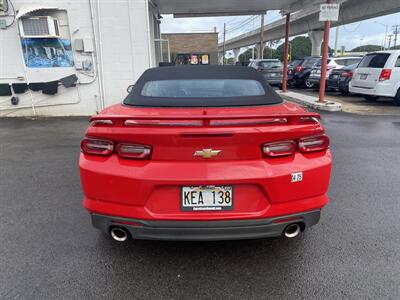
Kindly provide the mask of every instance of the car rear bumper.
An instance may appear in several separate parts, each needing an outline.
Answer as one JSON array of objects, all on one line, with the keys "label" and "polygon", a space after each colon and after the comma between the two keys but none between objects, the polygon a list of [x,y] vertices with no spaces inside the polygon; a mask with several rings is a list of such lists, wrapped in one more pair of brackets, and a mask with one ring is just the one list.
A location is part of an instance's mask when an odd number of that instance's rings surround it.
[{"label": "car rear bumper", "polygon": [[311,77],[310,75],[309,80],[309,81],[315,85],[319,85],[320,83],[320,78],[318,77]]},{"label": "car rear bumper", "polygon": [[326,83],[327,87],[328,87],[332,89],[339,89],[339,80],[337,79],[327,79]]},{"label": "car rear bumper", "polygon": [[116,217],[105,215],[95,214],[91,214],[92,222],[94,227],[103,231],[109,234],[111,228],[116,227],[125,228],[134,239],[159,240],[203,241],[218,240],[227,240],[250,239],[281,236],[285,228],[290,224],[298,223],[303,230],[318,223],[320,218],[320,210],[311,211],[288,215],[277,217],[252,220],[205,221],[168,221],[144,220]]},{"label": "car rear bumper", "polygon": [[397,90],[393,88],[393,87],[389,82],[389,84],[384,82],[380,83],[378,83],[372,88],[368,88],[356,86],[353,86],[353,83],[351,82],[349,87],[349,91],[353,93],[367,95],[373,96],[390,97],[395,97],[396,93]]},{"label": "car rear bumper", "polygon": [[[331,166],[331,159],[330,150],[325,152],[305,154],[297,153],[293,156],[276,159],[247,160],[233,161],[188,161],[171,163],[167,161],[139,161],[119,159],[116,155],[107,158],[97,157],[81,154],[80,165],[81,178],[84,195],[83,206],[91,213],[124,217],[132,219],[174,221],[217,221],[240,220],[272,218],[279,216],[320,209],[329,202],[326,193],[328,189]],[[233,210],[192,212],[182,211],[181,204],[181,189],[185,186],[232,186],[234,190],[234,201]],[[298,182],[291,182],[292,173],[302,172],[303,179]]]}]

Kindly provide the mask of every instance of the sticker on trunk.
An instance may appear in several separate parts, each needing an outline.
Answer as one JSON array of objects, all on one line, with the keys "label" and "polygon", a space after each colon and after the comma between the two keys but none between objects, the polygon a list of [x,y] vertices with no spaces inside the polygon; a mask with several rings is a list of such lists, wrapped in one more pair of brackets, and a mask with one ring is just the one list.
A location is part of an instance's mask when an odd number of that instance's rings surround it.
[{"label": "sticker on trunk", "polygon": [[291,180],[292,184],[294,182],[299,182],[303,180],[303,173],[301,172],[295,172],[297,173],[292,173],[291,176]]}]

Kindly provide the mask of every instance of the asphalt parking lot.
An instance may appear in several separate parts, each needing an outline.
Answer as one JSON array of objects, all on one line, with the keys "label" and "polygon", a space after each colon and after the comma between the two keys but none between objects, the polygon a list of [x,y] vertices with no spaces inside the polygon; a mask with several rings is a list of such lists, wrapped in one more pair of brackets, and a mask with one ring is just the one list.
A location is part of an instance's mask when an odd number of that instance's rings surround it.
[{"label": "asphalt parking lot", "polygon": [[320,224],[312,228],[299,237],[291,240],[280,238],[261,240],[199,243],[134,241],[124,244],[117,244],[92,228],[87,214],[81,206],[81,193],[77,163],[80,139],[87,125],[87,118],[0,119],[0,299],[88,299],[92,298],[135,299],[186,299],[190,298],[227,299],[335,299],[343,298],[382,299],[400,299],[400,190],[399,177],[400,121],[398,116],[365,116],[341,113],[322,113],[328,133],[331,137],[334,160],[333,176],[330,188],[330,203],[323,212]]}]

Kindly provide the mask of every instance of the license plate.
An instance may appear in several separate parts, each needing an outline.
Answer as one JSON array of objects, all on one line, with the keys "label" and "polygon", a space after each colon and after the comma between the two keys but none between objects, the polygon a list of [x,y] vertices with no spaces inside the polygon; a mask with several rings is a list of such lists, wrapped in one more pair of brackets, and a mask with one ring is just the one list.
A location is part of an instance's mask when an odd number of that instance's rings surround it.
[{"label": "license plate", "polygon": [[332,79],[337,79],[339,76],[340,75],[332,75]]},{"label": "license plate", "polygon": [[214,211],[233,210],[233,186],[193,186],[191,187],[182,187],[181,192],[181,209],[184,211]]},{"label": "license plate", "polygon": [[368,74],[360,74],[360,80],[366,80],[368,76]]},{"label": "license plate", "polygon": [[278,75],[275,73],[270,73],[269,76],[272,77],[276,77]]}]

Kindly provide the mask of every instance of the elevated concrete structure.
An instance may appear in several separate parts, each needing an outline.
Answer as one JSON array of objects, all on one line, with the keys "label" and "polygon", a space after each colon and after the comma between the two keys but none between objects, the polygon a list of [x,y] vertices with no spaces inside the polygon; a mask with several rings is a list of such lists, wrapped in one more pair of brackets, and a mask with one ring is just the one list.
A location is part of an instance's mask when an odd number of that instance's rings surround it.
[{"label": "elevated concrete structure", "polygon": [[[338,22],[333,22],[332,25],[334,27],[384,15],[400,12],[400,0],[386,0],[382,1],[372,0],[341,0],[341,6],[340,13]],[[314,4],[292,14],[291,19],[291,24],[290,35],[294,36],[307,33],[314,30],[323,30],[325,24],[319,21],[319,3]],[[260,39],[260,30],[253,30],[226,41],[226,50],[230,50],[237,48],[245,47],[257,44]],[[285,18],[264,26],[264,42],[278,40],[284,37]],[[222,51],[222,45],[220,44],[219,50]]]},{"label": "elevated concrete structure", "polygon": [[308,35],[310,39],[312,44],[311,55],[314,56],[320,56],[321,54],[321,48],[323,40],[324,35],[324,31],[322,30],[314,30],[308,32]]}]

